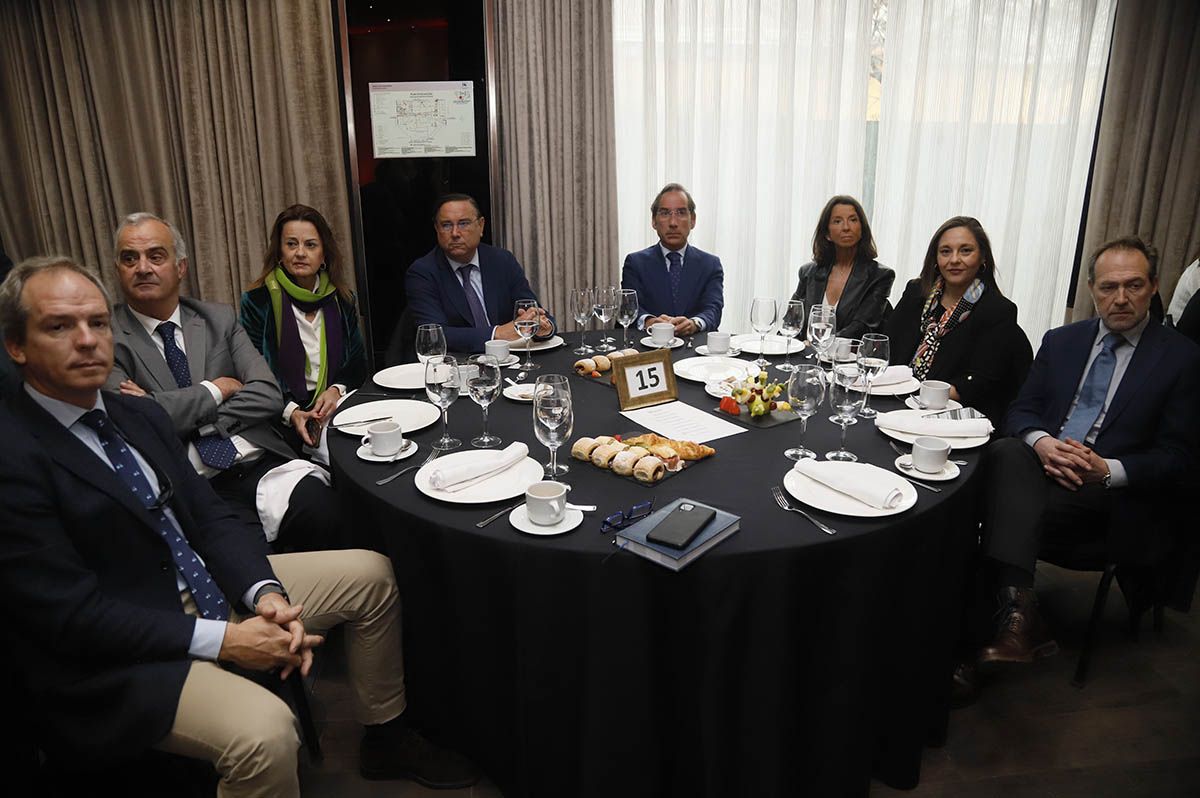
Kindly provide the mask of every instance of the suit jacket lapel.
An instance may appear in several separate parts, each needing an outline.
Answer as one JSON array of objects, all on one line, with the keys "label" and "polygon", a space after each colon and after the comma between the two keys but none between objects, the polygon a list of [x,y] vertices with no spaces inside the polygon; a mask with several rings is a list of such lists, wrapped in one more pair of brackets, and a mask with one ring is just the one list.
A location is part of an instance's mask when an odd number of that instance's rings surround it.
[{"label": "suit jacket lapel", "polygon": [[[467,326],[473,326],[473,316],[466,298],[465,289],[455,270],[444,253],[439,249],[437,255],[439,266],[439,278],[442,284],[442,292],[451,302],[461,318],[466,322]],[[480,271],[483,278],[482,258],[481,256]],[[485,299],[486,297],[486,281],[485,283]]]},{"label": "suit jacket lapel", "polygon": [[1151,376],[1163,353],[1161,329],[1152,321],[1143,332],[1105,416],[1098,434],[1103,433],[1116,419],[1127,406],[1132,398]]},{"label": "suit jacket lapel", "polygon": [[186,306],[181,303],[181,319],[184,341],[191,379],[194,385],[199,383],[205,379],[205,368],[207,356],[208,340],[207,328],[203,318]]},{"label": "suit jacket lapel", "polygon": [[[116,315],[131,350],[141,363],[145,370],[153,380],[153,384],[139,386],[148,391],[172,390],[178,387],[163,356],[149,336],[145,329],[124,304],[118,307]],[[139,378],[129,375],[136,382]]]},{"label": "suit jacket lapel", "polygon": [[[501,312],[500,303],[503,298],[500,294],[500,287],[497,283],[497,275],[491,270],[485,268],[485,261],[490,260],[481,243],[478,249],[480,263],[479,267],[483,296],[484,309],[494,327],[499,319],[508,317],[510,320],[516,316],[507,316]],[[473,319],[468,306],[466,318]],[[462,301],[466,302],[465,287]],[[513,308],[509,308],[508,313],[512,313]]]}]

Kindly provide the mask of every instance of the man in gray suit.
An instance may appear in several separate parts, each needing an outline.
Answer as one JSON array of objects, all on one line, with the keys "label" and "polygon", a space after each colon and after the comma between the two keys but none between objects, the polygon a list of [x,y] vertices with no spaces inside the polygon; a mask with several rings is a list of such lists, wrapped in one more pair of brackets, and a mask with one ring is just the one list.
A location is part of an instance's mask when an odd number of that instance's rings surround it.
[{"label": "man in gray suit", "polygon": [[272,371],[238,323],[232,307],[180,297],[179,288],[189,266],[186,245],[175,226],[149,213],[134,213],[123,219],[115,234],[115,263],[126,303],[114,308],[114,368],[105,387],[131,396],[149,396],[167,411],[196,471],[209,479],[213,488],[249,522],[262,525],[267,536],[282,550],[310,550],[340,547],[338,502],[322,469],[293,464],[296,455],[270,421],[279,417],[285,403]]}]

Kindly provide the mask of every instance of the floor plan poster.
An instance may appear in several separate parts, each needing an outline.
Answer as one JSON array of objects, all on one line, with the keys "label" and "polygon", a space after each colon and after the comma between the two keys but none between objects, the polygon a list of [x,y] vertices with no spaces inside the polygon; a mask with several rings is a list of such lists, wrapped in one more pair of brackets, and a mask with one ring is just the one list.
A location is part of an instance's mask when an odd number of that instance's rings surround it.
[{"label": "floor plan poster", "polygon": [[474,125],[473,86],[471,81],[369,83],[369,90],[374,158],[472,156],[476,154]]}]

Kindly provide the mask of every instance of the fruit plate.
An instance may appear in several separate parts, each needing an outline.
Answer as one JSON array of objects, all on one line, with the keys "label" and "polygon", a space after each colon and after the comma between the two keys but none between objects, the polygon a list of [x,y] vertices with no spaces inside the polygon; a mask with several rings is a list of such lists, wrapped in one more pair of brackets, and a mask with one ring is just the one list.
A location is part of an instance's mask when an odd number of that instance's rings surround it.
[{"label": "fruit plate", "polygon": [[767,429],[785,424],[798,420],[799,416],[792,412],[778,410],[756,417],[751,417],[748,406],[740,405],[741,411],[739,415],[735,416],[720,410],[719,408],[712,408],[712,412],[721,418],[740,425],[749,429]]}]

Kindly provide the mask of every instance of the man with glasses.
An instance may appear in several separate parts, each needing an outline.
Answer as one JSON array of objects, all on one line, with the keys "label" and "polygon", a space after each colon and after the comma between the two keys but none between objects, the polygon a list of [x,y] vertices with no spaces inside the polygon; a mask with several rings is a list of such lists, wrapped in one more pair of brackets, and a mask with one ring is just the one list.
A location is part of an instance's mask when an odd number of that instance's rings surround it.
[{"label": "man with glasses", "polygon": [[521,266],[510,251],[481,243],[485,220],[475,199],[465,194],[448,194],[438,200],[433,220],[439,245],[409,267],[405,280],[406,292],[415,324],[441,324],[450,352],[475,353],[484,351],[484,343],[490,339],[519,340],[515,321],[537,317],[539,324],[534,340],[543,340],[554,335],[556,330],[554,318],[539,306],[523,310],[514,316],[515,303],[519,300],[537,301]]},{"label": "man with glasses", "polygon": [[720,323],[723,306],[723,272],[720,259],[686,243],[696,221],[695,204],[687,189],[677,183],[668,183],[657,195],[651,205],[651,223],[659,238],[659,243],[626,257],[622,273],[622,288],[637,290],[640,308],[637,324],[639,329],[648,330],[650,325],[662,322],[673,324],[676,336],[690,336],[702,331],[716,330]]}]

